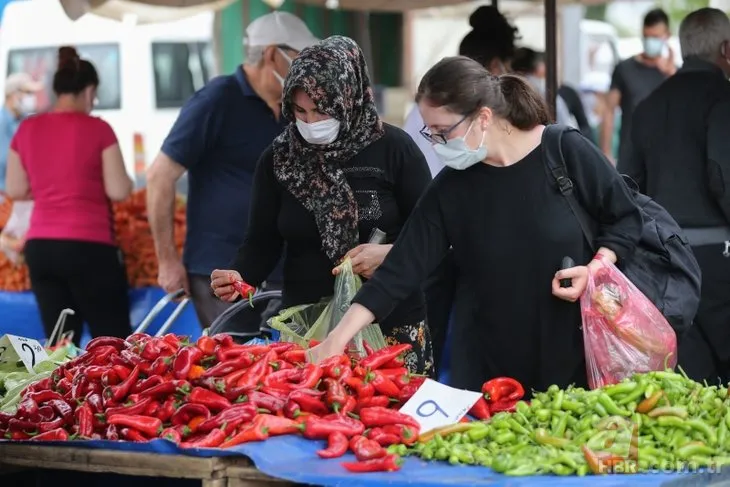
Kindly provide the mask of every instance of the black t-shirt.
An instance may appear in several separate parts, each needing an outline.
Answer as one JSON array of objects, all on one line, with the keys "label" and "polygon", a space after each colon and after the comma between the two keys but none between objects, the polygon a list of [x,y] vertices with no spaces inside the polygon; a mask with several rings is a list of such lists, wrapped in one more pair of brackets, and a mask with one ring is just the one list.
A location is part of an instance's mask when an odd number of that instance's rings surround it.
[{"label": "black t-shirt", "polygon": [[[285,248],[283,296],[283,307],[314,303],[333,294],[334,285],[333,264],[324,252],[314,216],[278,182],[273,170],[273,155],[270,148],[263,153],[257,166],[254,180],[248,231],[233,268],[239,271],[246,282],[256,286],[266,279]],[[355,195],[358,205],[360,243],[367,243],[373,229],[378,228],[387,234],[386,243],[394,243],[412,210],[431,179],[425,158],[411,138],[399,128],[384,123],[385,134],[351,159],[342,163],[342,168]],[[394,327],[417,323],[425,319],[425,305],[422,290],[417,286],[392,313],[379,322],[384,332]]]},{"label": "black t-shirt", "polygon": [[[503,376],[514,377],[524,384],[526,389],[544,390],[551,385],[585,384],[586,376],[579,304],[565,302],[551,295],[551,282],[564,257],[569,256],[580,264],[587,264],[593,255],[566,200],[547,176],[540,146],[520,161],[507,167],[496,167],[481,163],[462,171],[446,168],[438,175],[417,205],[388,257],[354,299],[378,317],[385,315],[423,282],[452,246],[458,279],[452,335],[452,383],[455,387],[478,390],[485,378]],[[621,260],[631,255],[642,230],[642,217],[621,177],[595,146],[576,132],[565,133],[562,143],[566,164],[580,203],[600,224],[595,244],[612,249]]]}]

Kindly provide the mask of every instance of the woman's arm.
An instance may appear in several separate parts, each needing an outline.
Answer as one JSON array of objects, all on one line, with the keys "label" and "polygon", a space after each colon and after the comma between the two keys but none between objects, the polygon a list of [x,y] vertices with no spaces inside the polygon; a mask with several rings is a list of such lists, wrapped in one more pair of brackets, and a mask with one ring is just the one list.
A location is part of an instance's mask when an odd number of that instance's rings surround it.
[{"label": "woman's arm", "polygon": [[121,151],[118,143],[114,143],[102,150],[102,161],[103,179],[105,191],[108,198],[113,201],[122,201],[129,197],[134,187],[134,184],[126,169]]},{"label": "woman's arm", "polygon": [[7,158],[6,181],[6,192],[9,198],[13,200],[31,200],[32,196],[28,176],[24,168],[19,154],[11,148],[9,148]]},{"label": "woman's arm", "polygon": [[569,175],[574,182],[578,200],[585,209],[598,223],[595,247],[606,250],[604,254],[608,257],[613,257],[611,253],[615,254],[616,262],[620,262],[631,257],[640,238],[643,225],[642,215],[629,189],[618,172],[598,148],[577,132],[567,132],[562,141],[563,152]]},{"label": "woman's arm", "polygon": [[248,225],[245,238],[232,265],[232,269],[238,271],[246,282],[256,287],[266,280],[275,267],[282,254],[283,240],[278,229],[277,222],[281,204],[281,197],[280,188],[273,172],[273,153],[269,147],[259,159],[254,175]]}]

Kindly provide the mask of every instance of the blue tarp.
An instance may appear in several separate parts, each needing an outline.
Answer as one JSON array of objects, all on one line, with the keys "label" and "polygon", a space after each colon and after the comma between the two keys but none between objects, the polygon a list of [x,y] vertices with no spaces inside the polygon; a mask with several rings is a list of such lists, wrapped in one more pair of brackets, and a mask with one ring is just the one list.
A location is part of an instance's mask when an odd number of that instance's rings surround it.
[{"label": "blue tarp", "polygon": [[167,440],[155,440],[145,444],[125,442],[95,441],[45,443],[49,445],[166,454],[178,454],[203,457],[228,456],[245,456],[251,459],[260,471],[270,476],[298,483],[327,486],[374,487],[382,485],[400,486],[415,485],[424,487],[450,485],[487,485],[495,487],[560,486],[624,487],[659,486],[668,481],[681,478],[679,474],[658,473],[654,474],[574,477],[538,476],[528,477],[506,477],[483,467],[452,466],[443,462],[425,462],[415,458],[408,458],[400,472],[360,474],[350,474],[339,464],[344,461],[355,461],[351,454],[340,459],[324,460],[317,458],[316,451],[324,447],[324,442],[316,442],[297,437],[290,436],[273,438],[264,442],[245,444],[229,449],[181,449]]},{"label": "blue tarp", "polygon": [[[27,337],[42,341],[45,336],[35,297],[32,292],[0,292],[0,335],[11,334]],[[160,288],[149,287],[130,290],[131,323],[136,328],[148,314],[152,308],[165,294]],[[190,335],[196,338],[200,336],[201,329],[193,308],[189,303],[183,313],[178,317],[170,331],[182,335]],[[174,308],[174,304],[170,304],[160,314],[147,330],[148,333],[154,334],[169,316]],[[82,339],[82,346],[87,342],[90,336],[86,326]]]}]

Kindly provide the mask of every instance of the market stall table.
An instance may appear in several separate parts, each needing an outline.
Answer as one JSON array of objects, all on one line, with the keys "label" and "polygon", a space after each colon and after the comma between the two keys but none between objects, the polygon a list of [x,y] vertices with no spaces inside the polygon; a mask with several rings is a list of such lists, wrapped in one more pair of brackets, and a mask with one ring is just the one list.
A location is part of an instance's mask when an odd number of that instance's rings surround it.
[{"label": "market stall table", "polygon": [[286,487],[293,484],[286,481],[272,478],[258,471],[249,460],[243,457],[196,457],[125,451],[52,446],[3,443],[0,447],[0,484],[4,474],[15,472],[19,468],[66,470],[95,473],[114,473],[123,475],[171,478],[200,479],[202,487],[225,487],[268,486]]}]

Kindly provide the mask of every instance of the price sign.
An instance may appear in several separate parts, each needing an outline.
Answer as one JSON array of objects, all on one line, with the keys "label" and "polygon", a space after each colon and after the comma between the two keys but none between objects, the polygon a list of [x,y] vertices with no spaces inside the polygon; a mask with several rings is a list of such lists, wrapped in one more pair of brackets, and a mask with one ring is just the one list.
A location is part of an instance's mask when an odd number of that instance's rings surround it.
[{"label": "price sign", "polygon": [[22,361],[28,371],[32,373],[36,364],[49,358],[43,346],[38,341],[28,338],[11,335],[4,335],[0,340],[0,363],[15,362]]},{"label": "price sign", "polygon": [[480,393],[452,388],[435,381],[427,379],[414,395],[403,406],[400,411],[416,419],[421,427],[421,432],[424,433],[436,428],[459,422],[467,413],[480,397]]}]

